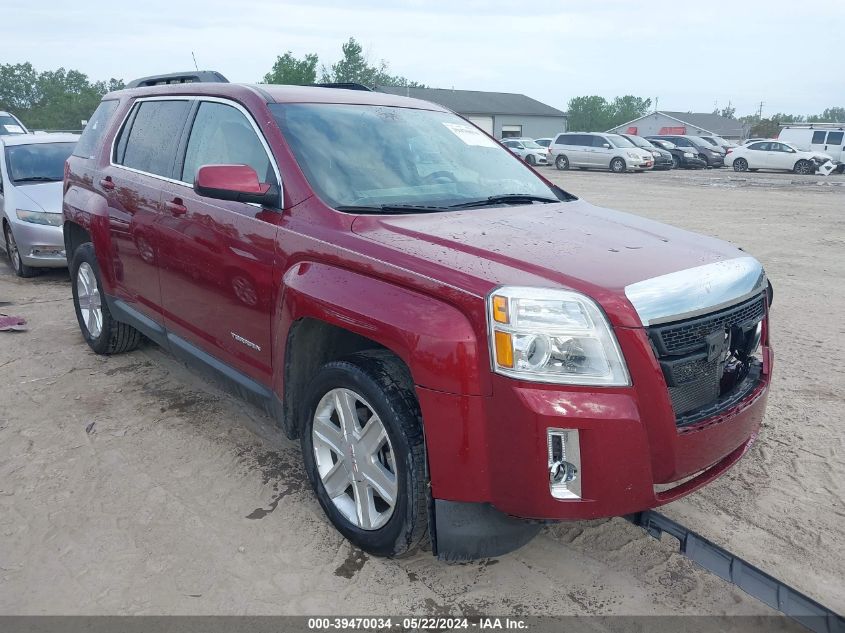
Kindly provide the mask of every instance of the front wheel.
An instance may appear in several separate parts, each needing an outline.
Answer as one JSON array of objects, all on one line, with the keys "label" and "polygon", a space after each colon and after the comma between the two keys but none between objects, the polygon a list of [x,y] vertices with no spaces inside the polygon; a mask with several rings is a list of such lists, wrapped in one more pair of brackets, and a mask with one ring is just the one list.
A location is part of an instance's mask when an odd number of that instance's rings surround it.
[{"label": "front wheel", "polygon": [[797,162],[794,167],[794,173],[802,175],[808,175],[814,173],[814,168],[810,161],[802,159]]},{"label": "front wheel", "polygon": [[11,266],[17,277],[26,278],[32,277],[38,274],[38,269],[24,264],[21,255],[10,226],[7,223],[4,228],[5,246],[7,255]]},{"label": "front wheel", "polygon": [[681,162],[679,158],[679,157],[673,155],[672,158],[672,164],[674,169],[677,169],[681,168]]},{"label": "front wheel", "polygon": [[314,377],[306,392],[301,440],[305,469],[322,509],[338,531],[357,547],[374,555],[396,557],[412,552],[427,533],[427,484],[421,416],[410,378],[404,366],[388,352],[364,352],[323,366]]},{"label": "front wheel", "polygon": [[134,350],[141,342],[141,334],[129,325],[115,320],[110,313],[108,306],[102,293],[102,283],[97,258],[92,244],[88,242],[81,245],[74,252],[70,268],[71,284],[74,306],[79,326],[84,338],[93,351],[99,354],[114,354]]},{"label": "front wheel", "polygon": [[618,157],[613,159],[610,163],[610,171],[614,173],[622,173],[626,171],[626,166],[625,161],[621,158]]},{"label": "front wheel", "polygon": [[558,170],[569,170],[570,164],[567,156],[563,155],[558,155],[555,161],[555,165]]},{"label": "front wheel", "polygon": [[737,158],[733,163],[733,167],[734,171],[739,172],[744,172],[748,170],[748,164],[746,160],[742,158]]},{"label": "front wheel", "polygon": [[535,166],[536,164],[536,159],[534,155],[532,154],[528,154],[526,158],[526,163],[531,166]]}]

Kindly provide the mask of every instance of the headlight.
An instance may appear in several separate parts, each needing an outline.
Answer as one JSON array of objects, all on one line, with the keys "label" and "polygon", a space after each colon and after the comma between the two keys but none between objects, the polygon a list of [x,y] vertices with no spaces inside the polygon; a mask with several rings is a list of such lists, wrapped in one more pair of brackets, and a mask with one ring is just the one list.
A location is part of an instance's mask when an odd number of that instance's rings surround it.
[{"label": "headlight", "polygon": [[650,152],[653,157],[659,157],[660,155],[661,154],[657,151],[655,150]]},{"label": "headlight", "polygon": [[35,224],[54,226],[62,226],[63,217],[61,213],[54,213],[40,212],[17,209],[16,213],[19,220]]},{"label": "headlight", "polygon": [[628,151],[626,153],[629,158],[637,159],[641,159],[642,157],[641,155],[635,152]]},{"label": "headlight", "polygon": [[487,305],[493,371],[503,375],[530,381],[579,385],[625,386],[630,384],[628,373],[617,342],[603,313],[593,301],[580,293],[557,289],[507,286],[497,289],[489,295]]},{"label": "headlight", "polygon": [[684,157],[689,158],[693,158],[695,155],[693,153],[689,152],[684,152]]}]

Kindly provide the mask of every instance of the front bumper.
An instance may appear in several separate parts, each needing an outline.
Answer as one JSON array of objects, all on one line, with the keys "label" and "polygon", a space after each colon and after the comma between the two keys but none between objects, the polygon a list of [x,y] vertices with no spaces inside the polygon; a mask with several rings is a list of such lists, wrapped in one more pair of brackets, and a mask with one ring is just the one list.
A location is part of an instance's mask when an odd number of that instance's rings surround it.
[{"label": "front bumper", "polygon": [[62,227],[37,224],[27,222],[17,221],[12,224],[13,233],[22,260],[25,265],[33,267],[56,268],[68,266],[66,255]]},{"label": "front bumper", "polygon": [[[521,382],[494,375],[492,396],[461,396],[417,388],[427,436],[434,438],[428,448],[433,498],[442,500],[487,503],[504,514],[527,519],[547,520],[588,519],[629,514],[652,508],[684,496],[719,476],[742,456],[757,436],[763,419],[771,371],[771,349],[764,347],[763,377],[754,390],[731,409],[688,427],[678,429],[663,376],[641,329],[617,328],[616,332],[634,379],[634,386],[626,388],[565,387]],[[551,428],[578,429],[580,440],[581,499],[553,498],[549,486],[547,430]]]},{"label": "front bumper", "polygon": [[629,159],[628,168],[633,170],[642,171],[652,169],[654,165],[654,160],[642,160],[638,161],[633,159]]},{"label": "front bumper", "polygon": [[681,162],[681,166],[685,168],[703,168],[707,167],[707,162],[704,160],[696,157],[690,158],[684,157]]}]

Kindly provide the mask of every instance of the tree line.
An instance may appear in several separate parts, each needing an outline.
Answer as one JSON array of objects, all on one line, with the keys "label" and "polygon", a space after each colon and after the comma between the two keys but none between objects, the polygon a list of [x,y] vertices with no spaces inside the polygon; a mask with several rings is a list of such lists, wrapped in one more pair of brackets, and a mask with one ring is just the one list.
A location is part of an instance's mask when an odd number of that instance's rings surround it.
[{"label": "tree line", "polygon": [[[30,129],[78,130],[91,114],[104,94],[125,87],[122,79],[112,78],[106,81],[92,81],[83,73],[77,70],[60,68],[56,70],[39,72],[29,63],[0,64],[0,110],[10,111],[21,119]],[[341,58],[333,64],[321,64],[317,54],[311,52],[297,58],[290,50],[278,56],[269,71],[263,77],[263,83],[306,85],[316,83],[359,83],[371,88],[380,86],[426,87],[420,83],[399,75],[391,74],[388,62],[384,60],[371,61],[361,44],[351,36],[341,47]],[[652,109],[652,99],[626,95],[609,100],[597,95],[574,97],[568,101],[569,129],[580,131],[604,131],[645,115]],[[845,107],[829,107],[820,114],[810,116],[776,113],[764,118],[757,113],[737,118],[730,103],[726,108],[716,109],[714,113],[737,119],[748,126],[750,135],[765,137],[776,136],[782,123],[830,121],[845,122]]]},{"label": "tree line", "polygon": [[[573,131],[600,132],[608,130],[643,116],[651,110],[652,103],[651,99],[626,95],[609,101],[602,97],[593,95],[572,98],[568,103],[568,128]],[[778,135],[781,124],[790,123],[845,122],[845,107],[828,107],[819,115],[798,115],[782,113],[777,113],[762,118],[759,113],[739,117],[735,117],[736,109],[729,104],[726,108],[713,110],[714,114],[737,120],[746,125],[749,131],[749,136],[770,138]]]},{"label": "tree line", "polygon": [[[105,93],[121,89],[125,86],[123,79],[112,78],[107,81],[91,81],[86,74],[77,70],[61,68],[51,71],[38,71],[29,62],[16,64],[0,64],[0,110],[13,112],[31,130],[81,130],[83,121],[89,118]],[[319,81],[328,83],[355,82],[371,87],[381,85],[423,87],[420,83],[390,73],[389,64],[383,60],[371,62],[358,41],[351,37],[341,47],[342,57],[330,66],[322,65],[319,70]],[[263,78],[264,83],[306,85],[316,83],[319,60],[316,54],[308,54],[298,59],[289,51],[277,58],[271,69]]]}]

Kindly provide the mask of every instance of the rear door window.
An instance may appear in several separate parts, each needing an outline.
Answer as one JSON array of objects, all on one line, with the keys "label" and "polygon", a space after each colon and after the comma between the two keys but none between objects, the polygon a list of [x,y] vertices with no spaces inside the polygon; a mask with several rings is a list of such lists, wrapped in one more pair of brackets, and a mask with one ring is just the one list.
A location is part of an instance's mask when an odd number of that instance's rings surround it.
[{"label": "rear door window", "polygon": [[824,144],[826,132],[819,130],[818,131],[814,131],[811,143],[814,144]]},{"label": "rear door window", "polygon": [[243,113],[233,106],[215,102],[202,102],[193,123],[180,179],[184,182],[193,183],[199,167],[212,164],[231,164],[248,165],[255,170],[260,181],[265,183],[278,184],[268,153],[252,125]]},{"label": "rear door window", "polygon": [[165,177],[171,177],[178,143],[186,120],[190,104],[188,100],[152,100],[139,103],[125,125],[118,140],[115,162],[126,167],[147,173]]},{"label": "rear door window", "polygon": [[118,104],[118,100],[107,100],[100,103],[88,121],[71,155],[83,158],[90,159],[94,158],[97,147],[107,128],[116,109]]},{"label": "rear door window", "polygon": [[827,144],[834,145],[841,145],[843,142],[843,137],[845,133],[841,132],[829,132],[827,138]]}]

